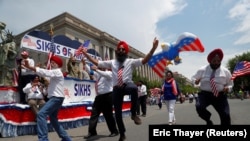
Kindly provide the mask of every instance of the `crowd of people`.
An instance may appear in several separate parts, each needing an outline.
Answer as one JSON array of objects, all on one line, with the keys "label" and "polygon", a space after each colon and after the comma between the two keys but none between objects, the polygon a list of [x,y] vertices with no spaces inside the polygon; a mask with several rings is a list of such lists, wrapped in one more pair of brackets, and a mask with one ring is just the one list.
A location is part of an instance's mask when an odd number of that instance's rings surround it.
[{"label": "crowd of people", "polygon": [[[68,77],[76,79],[87,80],[91,79],[96,81],[96,96],[93,103],[89,123],[88,135],[84,136],[86,140],[98,134],[96,129],[99,116],[102,112],[110,132],[109,137],[120,135],[119,141],[122,141],[126,139],[125,133],[126,129],[123,122],[122,111],[122,107],[124,95],[131,94],[131,118],[135,124],[140,125],[142,120],[139,117],[141,109],[142,116],[146,117],[146,106],[147,90],[142,81],[139,81],[137,85],[132,79],[132,72],[134,67],[146,64],[151,57],[158,46],[158,41],[155,37],[151,51],[143,58],[133,59],[128,58],[129,48],[128,44],[124,41],[119,42],[116,49],[116,59],[104,61],[99,61],[89,56],[85,49],[81,51],[93,65],[89,66],[84,57],[80,62],[76,60],[72,53],[67,64],[67,72],[62,71],[63,62],[61,58],[57,56],[52,56],[49,64],[51,69],[47,69],[47,64],[41,65],[44,63],[36,62],[29,56],[28,51],[21,51],[21,58],[18,62],[19,82],[18,88],[20,92],[20,103],[29,105],[35,116],[35,121],[37,124],[37,132],[39,141],[49,141],[48,136],[47,117],[49,117],[51,123],[60,138],[64,141],[71,141],[71,138],[60,124],[58,120],[57,115],[63,103],[65,97],[63,91],[64,77]],[[115,116],[113,118],[113,107]],[[82,67],[80,67],[79,63],[82,63]],[[141,108],[137,108],[140,104]]]},{"label": "crowd of people", "polygon": [[[97,135],[97,122],[102,112],[110,132],[109,138],[120,135],[119,141],[124,141],[126,138],[126,129],[123,121],[122,112],[122,106],[125,95],[130,95],[131,101],[131,106],[130,110],[132,119],[136,125],[140,125],[142,122],[140,117],[146,117],[147,113],[147,100],[150,95],[143,81],[134,82],[132,79],[132,72],[137,67],[146,64],[153,54],[158,46],[158,41],[155,37],[153,41],[153,45],[149,53],[143,58],[136,59],[128,58],[129,48],[128,44],[124,41],[120,41],[115,49],[116,58],[111,60],[97,60],[89,55],[85,49],[80,50],[86,58],[79,61],[71,54],[69,60],[66,65],[67,67],[67,72],[62,72],[63,60],[59,57],[54,55],[51,59],[51,69],[46,69],[45,65],[40,65],[39,63],[35,63],[33,59],[29,57],[29,54],[26,50],[21,53],[22,58],[18,67],[20,78],[19,82],[20,102],[24,104],[29,104],[36,117],[37,131],[39,141],[48,141],[48,136],[47,117],[49,116],[52,125],[60,138],[64,141],[71,141],[70,137],[58,121],[57,115],[63,103],[65,95],[63,91],[64,77],[69,77],[84,80],[92,80],[96,81],[96,95],[92,107],[88,130],[88,134],[83,137],[87,139]],[[215,49],[208,55],[207,59],[209,64],[202,67],[193,75],[192,80],[195,85],[201,84],[199,93],[189,94],[189,99],[194,99],[197,113],[209,126],[214,123],[210,120],[211,114],[206,108],[211,104],[218,113],[220,117],[222,125],[231,125],[229,106],[226,95],[232,89],[233,83],[230,71],[220,65],[223,58],[223,53],[221,49]],[[165,74],[161,89],[155,100],[161,110],[164,103],[168,113],[168,125],[176,124],[175,107],[178,98],[183,95],[175,79],[172,71],[168,70]],[[210,86],[213,79],[217,84]],[[87,58],[92,65],[85,62]],[[82,67],[79,66],[82,62]]]}]

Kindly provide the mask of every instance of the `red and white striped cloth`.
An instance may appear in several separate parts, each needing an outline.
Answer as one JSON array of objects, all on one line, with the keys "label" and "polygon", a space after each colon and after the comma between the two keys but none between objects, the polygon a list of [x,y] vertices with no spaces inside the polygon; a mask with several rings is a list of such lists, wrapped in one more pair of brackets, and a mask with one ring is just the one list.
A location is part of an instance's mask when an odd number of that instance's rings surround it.
[{"label": "red and white striped cloth", "polygon": [[215,97],[216,96],[217,97],[219,93],[216,87],[216,84],[214,78],[215,80],[215,71],[213,71],[210,78],[210,82],[212,91]]},{"label": "red and white striped cloth", "polygon": [[158,94],[160,94],[161,89],[159,88],[152,88],[154,89],[150,89],[151,96],[158,96]]}]

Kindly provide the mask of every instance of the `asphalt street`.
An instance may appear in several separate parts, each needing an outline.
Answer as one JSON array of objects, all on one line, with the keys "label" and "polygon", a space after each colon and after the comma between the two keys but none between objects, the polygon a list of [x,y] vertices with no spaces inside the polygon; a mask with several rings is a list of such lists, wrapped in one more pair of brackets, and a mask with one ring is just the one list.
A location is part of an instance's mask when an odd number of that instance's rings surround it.
[{"label": "asphalt street", "polygon": [[[160,124],[167,124],[168,122],[167,110],[165,104],[160,111],[157,105],[147,106],[147,107],[147,113],[146,117],[141,117],[142,121],[142,125],[135,125],[133,121],[128,117],[124,117],[124,121],[126,128],[126,133],[127,141],[149,141],[149,125]],[[182,125],[205,125],[205,122],[199,118],[195,110],[195,102],[191,103],[185,100],[185,103],[181,104],[177,101],[175,110],[176,120],[176,125],[171,126]],[[230,108],[232,125],[250,125],[250,114],[249,110],[250,106],[250,99],[241,100],[239,99],[229,99]],[[100,122],[97,126],[98,135],[87,140],[90,141],[118,141],[119,136],[112,137],[108,137],[109,133],[105,122]],[[87,134],[88,126],[84,126],[73,129],[66,130],[71,137],[73,141],[84,141],[83,136]],[[7,138],[0,138],[0,141],[37,141],[37,135],[26,135],[22,136]],[[219,125],[220,121],[219,117],[216,111],[211,106],[207,108],[213,113],[211,118],[215,125]],[[52,141],[60,141],[60,139],[55,132],[49,132],[49,139]]]}]

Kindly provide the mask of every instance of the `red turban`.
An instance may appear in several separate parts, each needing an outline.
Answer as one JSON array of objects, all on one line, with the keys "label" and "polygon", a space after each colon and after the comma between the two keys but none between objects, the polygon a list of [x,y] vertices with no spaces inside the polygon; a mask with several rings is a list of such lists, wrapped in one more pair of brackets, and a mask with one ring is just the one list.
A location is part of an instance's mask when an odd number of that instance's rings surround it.
[{"label": "red turban", "polygon": [[61,68],[63,66],[63,62],[61,58],[57,56],[52,56],[51,59],[51,61],[53,61]]},{"label": "red turban", "polygon": [[117,49],[119,49],[122,45],[125,50],[125,51],[127,55],[129,51],[129,47],[128,44],[124,41],[120,41],[117,46]]},{"label": "red turban", "polygon": [[218,49],[215,49],[209,53],[209,54],[207,58],[208,62],[210,63],[214,57],[218,55],[220,59],[220,62],[223,58],[223,52],[220,48],[216,48]]}]

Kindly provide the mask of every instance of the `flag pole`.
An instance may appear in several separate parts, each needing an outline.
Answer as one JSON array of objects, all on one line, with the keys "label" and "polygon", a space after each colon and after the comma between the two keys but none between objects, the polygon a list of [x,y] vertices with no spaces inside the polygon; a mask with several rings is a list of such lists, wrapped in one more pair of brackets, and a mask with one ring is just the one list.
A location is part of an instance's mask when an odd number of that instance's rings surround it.
[{"label": "flag pole", "polygon": [[54,32],[53,31],[54,27],[52,23],[50,25],[50,39],[51,37],[50,43],[51,41],[50,50],[48,56],[47,64],[46,67],[47,69],[51,69],[50,60],[51,62],[51,57],[52,57],[54,53],[52,51],[53,45],[52,45],[54,41],[52,43]]},{"label": "flag pole", "polygon": [[52,38],[54,33],[53,30],[54,27],[53,24],[50,24],[50,35],[52,40]]}]

